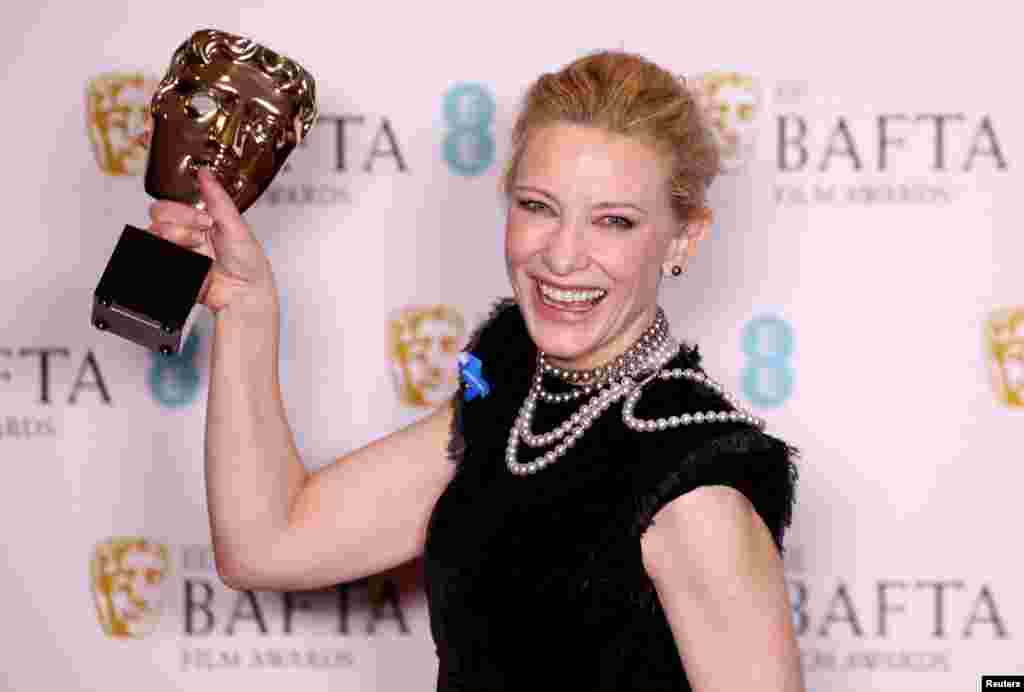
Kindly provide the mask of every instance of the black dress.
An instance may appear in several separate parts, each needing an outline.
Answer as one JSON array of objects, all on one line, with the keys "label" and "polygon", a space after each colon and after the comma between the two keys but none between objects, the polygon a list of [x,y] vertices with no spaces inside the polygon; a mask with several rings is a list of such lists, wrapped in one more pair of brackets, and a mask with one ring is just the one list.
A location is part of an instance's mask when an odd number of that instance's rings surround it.
[{"label": "black dress", "polygon": [[[476,334],[469,348],[480,360],[492,393],[464,402],[460,391],[449,452],[458,466],[455,477],[436,503],[428,526],[424,562],[432,633],[440,661],[438,691],[560,690],[677,691],[690,689],[669,627],[653,585],[642,564],[640,538],[657,511],[670,500],[698,486],[720,484],[735,487],[748,497],[770,530],[779,549],[790,519],[796,475],[791,447],[749,425],[729,422],[684,426],[656,432],[635,432],[623,424],[621,400],[602,414],[572,448],[554,464],[530,476],[514,476],[503,461],[509,432],[530,385],[537,353],[517,307],[506,300]],[[643,419],[730,408],[720,397],[701,385],[684,380],[656,380],[647,386],[634,414]],[[551,430],[580,405],[576,403],[537,405],[533,432]],[[667,368],[698,367],[699,355],[685,346]],[[520,445],[519,460],[528,461],[536,451]]]}]

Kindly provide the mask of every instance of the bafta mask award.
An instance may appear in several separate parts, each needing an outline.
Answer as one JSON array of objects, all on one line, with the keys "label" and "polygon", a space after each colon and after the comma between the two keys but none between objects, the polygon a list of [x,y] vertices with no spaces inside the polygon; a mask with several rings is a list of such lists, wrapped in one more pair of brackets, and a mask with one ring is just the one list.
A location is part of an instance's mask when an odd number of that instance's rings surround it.
[{"label": "bafta mask award", "polygon": [[[167,73],[157,88],[151,104],[153,124],[145,175],[145,191],[152,197],[202,207],[197,178],[199,168],[207,165],[243,213],[269,185],[291,152],[312,128],[317,116],[314,78],[297,63],[246,38],[214,30],[195,31],[174,53]],[[212,260],[131,225],[126,225],[95,290],[92,317],[93,326],[168,355],[178,352],[187,334],[189,321]]]}]

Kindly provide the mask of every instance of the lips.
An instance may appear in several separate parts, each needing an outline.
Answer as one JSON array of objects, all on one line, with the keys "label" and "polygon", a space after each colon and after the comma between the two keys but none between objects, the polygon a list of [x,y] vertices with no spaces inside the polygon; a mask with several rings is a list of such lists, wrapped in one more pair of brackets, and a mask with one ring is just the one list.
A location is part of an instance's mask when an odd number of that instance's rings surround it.
[{"label": "lips", "polygon": [[607,296],[607,290],[595,287],[579,287],[563,286],[536,279],[537,295],[541,304],[564,312],[582,313],[589,312]]},{"label": "lips", "polygon": [[225,152],[218,152],[209,159],[188,157],[187,169],[193,176],[198,175],[199,168],[205,166],[210,169],[227,192],[233,197],[239,193],[243,185],[243,181],[239,173],[240,164],[237,158]]}]

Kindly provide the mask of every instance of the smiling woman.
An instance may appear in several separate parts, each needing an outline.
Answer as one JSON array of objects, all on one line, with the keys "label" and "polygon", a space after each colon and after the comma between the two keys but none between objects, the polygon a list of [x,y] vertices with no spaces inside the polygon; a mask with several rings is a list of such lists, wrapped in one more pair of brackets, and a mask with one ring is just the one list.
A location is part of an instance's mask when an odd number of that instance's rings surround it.
[{"label": "smiling woman", "polygon": [[460,357],[460,391],[428,417],[309,474],[300,461],[283,408],[277,371],[278,301],[269,262],[218,181],[204,168],[198,177],[208,214],[217,222],[211,234],[196,234],[203,217],[185,205],[161,201],[152,210],[157,232],[182,244],[195,243],[217,261],[201,300],[217,313],[208,398],[206,477],[217,568],[229,586],[252,589],[302,589],[350,581],[423,555],[432,630],[439,657],[438,690],[498,690],[538,687],[566,690],[767,690],[797,692],[803,688],[780,557],[796,484],[792,450],[702,370],[696,348],[678,343],[657,298],[665,277],[681,273],[711,224],[704,195],[718,167],[713,141],[688,90],[673,74],[636,55],[604,51],[581,59],[533,84],[516,127],[505,187],[509,204],[504,250],[514,299],[500,302]]},{"label": "smiling woman", "polygon": [[[439,690],[510,689],[533,684],[540,669],[551,688],[581,690],[801,690],[802,684],[780,561],[783,533],[791,514],[795,473],[788,445],[761,432],[762,424],[700,369],[697,351],[675,341],[657,298],[664,276],[679,275],[711,225],[704,194],[719,166],[712,139],[689,92],[674,76],[640,57],[620,53],[598,53],[538,80],[528,93],[513,136],[513,153],[504,183],[509,202],[505,242],[507,269],[516,299],[501,304],[470,345],[491,383],[491,397],[456,403],[453,450],[460,470],[436,503],[426,538],[426,562],[433,629],[441,661]],[[525,645],[531,666],[519,665]]]}]

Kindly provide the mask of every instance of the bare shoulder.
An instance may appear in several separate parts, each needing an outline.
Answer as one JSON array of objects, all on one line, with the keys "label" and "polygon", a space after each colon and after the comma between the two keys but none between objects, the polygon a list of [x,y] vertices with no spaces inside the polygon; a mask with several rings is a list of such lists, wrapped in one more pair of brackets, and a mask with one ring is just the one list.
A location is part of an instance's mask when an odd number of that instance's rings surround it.
[{"label": "bare shoulder", "polygon": [[734,488],[723,485],[709,485],[696,488],[670,501],[655,514],[653,523],[641,538],[643,564],[654,582],[682,580],[694,587],[725,579],[734,579],[761,564],[779,559],[769,530],[746,496]]}]

